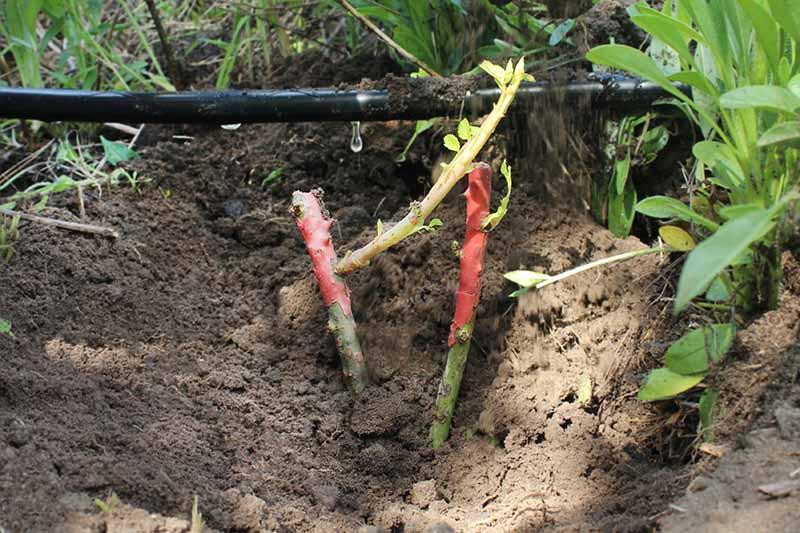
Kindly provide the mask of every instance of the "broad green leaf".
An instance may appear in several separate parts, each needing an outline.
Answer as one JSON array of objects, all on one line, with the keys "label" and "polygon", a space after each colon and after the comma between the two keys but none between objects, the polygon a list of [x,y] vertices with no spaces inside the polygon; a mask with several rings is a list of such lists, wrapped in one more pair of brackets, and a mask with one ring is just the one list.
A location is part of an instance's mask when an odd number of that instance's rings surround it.
[{"label": "broad green leaf", "polygon": [[719,395],[718,391],[708,388],[700,396],[698,407],[699,411],[699,432],[702,436],[705,442],[713,442],[713,417],[715,405]]},{"label": "broad green leaf", "polygon": [[720,216],[726,220],[731,220],[737,218],[756,212],[760,211],[764,208],[756,203],[748,203],[744,204],[730,205],[721,207],[718,211]]},{"label": "broad green leaf", "polygon": [[709,367],[709,359],[718,363],[731,347],[735,334],[733,324],[717,324],[690,331],[672,344],[667,351],[665,357],[665,365],[671,371],[683,375],[691,375],[708,372]]},{"label": "broad green leaf", "polygon": [[765,132],[758,140],[758,146],[764,147],[776,144],[793,143],[800,141],[800,121],[790,121],[777,124]]},{"label": "broad green leaf", "polygon": [[444,138],[444,146],[448,149],[454,152],[458,152],[461,146],[460,142],[456,136],[452,134],[447,134]]},{"label": "broad green leaf", "polygon": [[668,225],[659,227],[659,234],[663,241],[672,249],[678,251],[691,251],[695,246],[695,242],[691,235],[681,228],[676,226]]},{"label": "broad green leaf", "polygon": [[[634,16],[646,16],[659,19],[661,25],[670,27],[670,29],[665,31],[675,32],[681,35],[684,41],[695,41],[706,46],[706,41],[702,34],[698,32],[688,24],[678,18],[674,17],[666,11],[662,12],[642,5],[633,12],[630,11],[632,20]],[[643,27],[648,33],[655,34]],[[663,7],[667,8],[667,2]],[[657,37],[662,40],[667,40]]]},{"label": "broad green leaf", "polygon": [[548,43],[549,46],[555,46],[561,43],[566,37],[568,33],[572,30],[575,25],[575,19],[566,19],[557,26],[550,35]]},{"label": "broad green leaf", "polygon": [[797,74],[790,79],[786,87],[796,96],[800,97],[800,74]]},{"label": "broad green leaf", "polygon": [[641,401],[653,401],[667,399],[675,396],[695,386],[703,380],[705,374],[686,376],[672,372],[666,368],[659,368],[650,372],[646,382],[639,392],[637,398]]},{"label": "broad green leaf", "polygon": [[669,79],[674,82],[683,83],[693,88],[713,97],[717,97],[718,93],[716,88],[703,73],[696,71],[682,71],[669,76]]},{"label": "broad green leaf", "polygon": [[626,184],[627,184],[631,166],[631,155],[630,150],[628,150],[625,158],[616,160],[614,164],[614,174],[615,190],[618,195],[620,195],[624,192]]},{"label": "broad green leaf", "polygon": [[731,298],[733,291],[730,278],[724,271],[714,279],[705,295],[705,299],[711,302],[723,302],[727,301]]},{"label": "broad green leaf", "polygon": [[654,14],[652,15],[639,15],[631,17],[632,21],[648,33],[674,50],[684,62],[690,63],[694,60],[691,52],[690,52],[687,40],[678,28],[681,23],[672,18]]},{"label": "broad green leaf", "polygon": [[513,271],[504,274],[504,278],[524,288],[534,287],[540,283],[551,278],[549,275],[532,271],[519,270]]},{"label": "broad green leaf", "polygon": [[761,48],[764,52],[774,74],[777,74],[778,68],[778,59],[780,52],[780,46],[778,36],[778,27],[775,20],[764,7],[762,2],[757,0],[739,0],[740,5],[752,23],[755,30],[756,38]]},{"label": "broad green leaf", "polygon": [[720,8],[720,1],[710,3],[706,0],[683,0],[679,3],[684,5],[700,33],[705,37],[708,47],[715,57],[715,61],[720,65],[729,65],[731,57],[730,45],[726,29],[726,22],[724,14]]},{"label": "broad green leaf", "polygon": [[697,246],[688,256],[680,276],[675,302],[676,313],[685,309],[692,299],[704,291],[717,275],[755,242],[762,238],[774,225],[771,211],[760,210],[750,214],[731,220],[722,225],[716,232]]},{"label": "broad green leaf", "polygon": [[687,97],[671,83],[667,76],[663,74],[654,61],[644,53],[630,46],[613,44],[615,45],[602,45],[594,48],[586,54],[587,59],[595,63],[624,70],[651,81],[659,85],[665,90],[682,101],[686,101]]},{"label": "broad green leaf", "polygon": [[731,147],[723,143],[712,141],[700,141],[693,146],[693,155],[698,159],[713,169],[717,175],[716,177],[720,184],[729,189],[733,189],[740,186],[745,182],[745,177],[741,167]]},{"label": "broad green leaf", "polygon": [[658,126],[650,129],[643,135],[643,152],[645,156],[646,162],[652,162],[657,154],[668,144],[670,137],[668,129],[662,126]]},{"label": "broad green leaf", "polygon": [[635,207],[636,211],[650,217],[661,219],[677,218],[683,220],[697,223],[713,231],[719,227],[716,223],[695,212],[689,207],[682,202],[672,198],[664,196],[652,196],[644,199],[637,203]]},{"label": "broad green leaf", "polygon": [[767,0],[774,18],[791,36],[796,42],[800,42],[800,13],[797,12],[797,5],[796,0]]},{"label": "broad green leaf", "polygon": [[619,237],[627,237],[630,233],[635,215],[635,207],[637,199],[636,191],[632,182],[627,181],[624,190],[622,194],[617,194],[613,184],[609,188],[608,217],[608,226],[610,231],[615,235]]},{"label": "broad green leaf", "polygon": [[109,140],[102,136],[100,137],[104,152],[105,158],[113,167],[120,163],[139,158],[139,154],[124,144],[119,142]]},{"label": "broad green leaf", "polygon": [[725,108],[740,109],[759,108],[788,113],[795,113],[800,107],[800,98],[787,89],[782,87],[766,85],[752,86],[738,88],[723,94],[720,99],[720,105]]}]

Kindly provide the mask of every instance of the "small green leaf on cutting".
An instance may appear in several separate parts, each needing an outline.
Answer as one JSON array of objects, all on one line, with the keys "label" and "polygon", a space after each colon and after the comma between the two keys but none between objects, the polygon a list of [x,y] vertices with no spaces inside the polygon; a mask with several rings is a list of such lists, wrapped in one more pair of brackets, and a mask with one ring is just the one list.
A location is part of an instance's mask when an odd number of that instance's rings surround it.
[{"label": "small green leaf on cutting", "polygon": [[504,84],[507,84],[512,81],[514,74],[514,66],[511,59],[509,59],[506,67],[504,72],[503,81]]},{"label": "small green leaf on cutting", "polygon": [[457,132],[459,138],[465,141],[469,140],[472,135],[472,130],[470,126],[469,121],[465,118],[460,121],[458,125]]},{"label": "small green leaf on cutting", "polygon": [[377,237],[380,237],[383,233],[383,224],[381,219],[378,219],[377,224]]},{"label": "small green leaf on cutting", "polygon": [[552,277],[547,274],[523,270],[519,270],[513,271],[504,274],[504,278],[524,288],[529,288],[534,287],[541,283],[550,279]]},{"label": "small green leaf on cutting", "polygon": [[506,215],[512,187],[511,170],[506,160],[503,160],[501,167],[501,173],[505,178],[507,187],[507,191],[504,197],[501,201],[497,211],[489,215],[482,221],[481,228],[485,231],[490,231],[498,225]]},{"label": "small green leaf on cutting", "polygon": [[433,233],[439,228],[443,226],[443,222],[438,218],[434,218],[429,221],[427,225],[423,224],[419,225],[415,231],[416,232],[426,232]]},{"label": "small green leaf on cutting", "polygon": [[487,60],[485,60],[480,63],[480,68],[486,72],[502,87],[504,86],[505,71],[502,67],[491,62]]},{"label": "small green leaf on cutting", "polygon": [[455,135],[451,134],[447,134],[444,138],[444,146],[448,149],[454,152],[459,152],[461,145],[458,139]]}]

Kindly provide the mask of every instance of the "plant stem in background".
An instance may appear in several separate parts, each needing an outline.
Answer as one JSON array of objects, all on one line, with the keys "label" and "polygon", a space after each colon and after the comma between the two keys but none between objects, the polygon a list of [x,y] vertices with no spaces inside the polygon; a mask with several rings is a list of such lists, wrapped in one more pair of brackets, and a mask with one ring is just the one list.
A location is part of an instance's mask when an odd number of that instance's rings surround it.
[{"label": "plant stem in background", "polygon": [[450,347],[444,372],[439,388],[431,434],[432,447],[437,450],[449,436],[451,423],[470,346],[474,325],[475,311],[479,301],[481,284],[481,276],[488,235],[481,227],[484,220],[489,215],[489,203],[491,195],[491,167],[480,162],[469,174],[466,196],[467,204],[466,233],[460,264],[460,279],[457,291],[454,318],[451,325],[448,341]]},{"label": "plant stem in background", "polygon": [[168,37],[164,28],[154,0],[145,0],[152,19],[161,42],[163,53],[167,64],[170,80],[177,90],[184,88],[181,76]]},{"label": "plant stem in background", "polygon": [[356,335],[356,327],[351,310],[349,291],[343,280],[334,270],[337,260],[330,233],[333,222],[323,211],[321,203],[321,191],[303,192],[293,192],[291,212],[304,239],[325,304],[329,310],[329,320],[328,327],[335,337],[346,383],[355,396],[360,394],[368,384],[368,377],[365,359]]},{"label": "plant stem in background", "polygon": [[[500,85],[502,92],[492,111],[486,118],[480,128],[461,148],[422,201],[413,205],[408,214],[398,223],[378,236],[365,246],[345,256],[336,267],[336,273],[343,275],[367,265],[372,258],[414,233],[446,196],[459,180],[469,171],[469,167],[491,136],[513,101],[520,83],[526,76],[524,70],[524,62],[521,58],[511,73],[507,71],[509,83]],[[502,81],[503,71],[501,67],[496,67],[501,70],[499,75]]]},{"label": "plant stem in background", "polygon": [[432,76],[441,77],[439,73],[419,59],[402,47],[366,17],[357,11],[350,3],[345,0],[339,0],[339,2],[351,15],[355,17],[363,24],[385,42],[394,49],[402,56]]},{"label": "plant stem in background", "polygon": [[112,228],[88,224],[72,222],[48,218],[0,207],[0,214],[11,217],[16,217],[36,223],[60,228],[73,231],[100,235],[117,239],[119,238],[119,233]]}]

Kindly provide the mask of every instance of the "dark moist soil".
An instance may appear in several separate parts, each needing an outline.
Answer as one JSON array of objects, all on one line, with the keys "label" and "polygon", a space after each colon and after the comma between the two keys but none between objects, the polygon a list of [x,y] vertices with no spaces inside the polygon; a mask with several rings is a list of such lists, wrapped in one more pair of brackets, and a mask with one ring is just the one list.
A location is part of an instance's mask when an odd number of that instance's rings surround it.
[{"label": "dark moist soil", "polygon": [[[591,133],[538,138],[518,119],[481,156],[497,169],[508,145],[529,158],[514,161],[515,185],[508,216],[490,237],[475,338],[449,443],[436,455],[429,450],[427,435],[444,356],[459,268],[450,243],[464,238],[464,199],[454,190],[436,214],[445,224],[435,235],[418,235],[377,258],[371,266],[349,277],[354,309],[374,385],[356,402],[345,389],[305,248],[287,211],[292,190],[324,187],[328,209],[338,221],[332,233],[340,253],[369,241],[378,221],[393,222],[429,187],[439,155],[439,136],[422,136],[403,165],[393,163],[413,131],[413,123],[362,124],[363,152],[350,151],[350,124],[244,126],[239,129],[148,127],[135,169],[152,181],[135,193],[128,188],[86,192],[87,222],[115,227],[123,234],[117,241],[24,223],[13,262],[0,265],[1,315],[14,324],[15,338],[0,337],[0,527],[9,532],[88,531],[188,532],[193,495],[209,527],[221,531],[355,531],[369,524],[392,531],[648,531],[665,518],[669,501],[686,487],[696,467],[687,467],[687,444],[673,451],[669,423],[678,408],[671,402],[654,409],[633,397],[648,368],[657,365],[674,325],[669,317],[669,258],[652,257],[588,273],[513,301],[502,273],[520,268],[557,272],[591,260],[644,247],[637,238],[617,239],[587,216],[584,183],[592,164],[573,158],[591,145]],[[771,383],[795,382],[784,362],[756,367],[755,339],[743,344],[740,369]],[[78,202],[72,196],[55,200],[48,216],[74,220]],[[796,342],[794,324],[755,334]],[[763,390],[732,389],[752,405],[759,405]],[[578,401],[579,384],[590,382],[589,401]],[[262,189],[262,179],[280,167],[282,176]],[[504,192],[503,180],[495,179],[495,205]],[[92,498],[111,501],[102,513]]]}]

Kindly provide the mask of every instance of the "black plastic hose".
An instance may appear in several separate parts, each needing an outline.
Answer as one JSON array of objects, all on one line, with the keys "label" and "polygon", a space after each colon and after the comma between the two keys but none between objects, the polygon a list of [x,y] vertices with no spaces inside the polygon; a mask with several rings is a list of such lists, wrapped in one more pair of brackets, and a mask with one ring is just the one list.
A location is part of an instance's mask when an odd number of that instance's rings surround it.
[{"label": "black plastic hose", "polygon": [[[204,123],[213,124],[340,121],[382,121],[400,119],[419,119],[443,116],[457,116],[463,110],[467,115],[478,116],[488,113],[499,96],[499,89],[483,89],[465,93],[463,101],[444,96],[428,95],[424,98],[393,95],[391,90],[354,90],[340,91],[328,89],[288,90],[245,90],[239,91],[152,93],[106,92],[53,89],[0,88],[0,118],[36,119],[44,121],[161,123]],[[518,92],[516,108],[547,95],[561,94],[566,101],[582,99],[590,101],[593,106],[613,108],[623,112],[637,110],[652,105],[654,101],[670,95],[653,83],[627,78],[603,82],[593,81],[554,85],[546,83],[528,83],[521,86]]]}]

